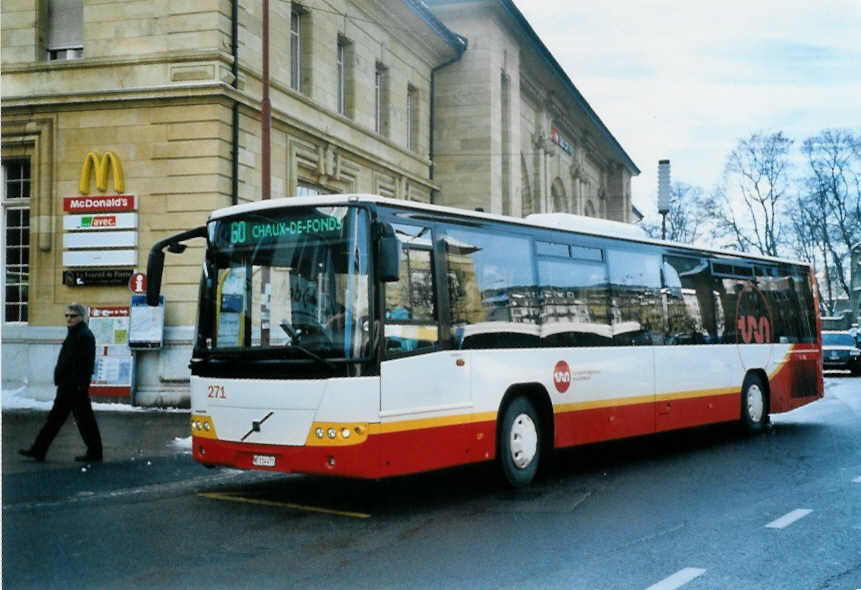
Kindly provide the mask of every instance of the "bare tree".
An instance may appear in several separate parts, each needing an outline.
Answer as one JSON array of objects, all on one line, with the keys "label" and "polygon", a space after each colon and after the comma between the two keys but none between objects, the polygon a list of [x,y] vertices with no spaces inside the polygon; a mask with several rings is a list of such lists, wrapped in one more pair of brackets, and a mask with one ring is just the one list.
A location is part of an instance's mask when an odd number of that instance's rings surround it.
[{"label": "bare tree", "polygon": [[804,141],[802,149],[808,165],[806,184],[809,194],[805,200],[812,219],[811,229],[815,232],[821,256],[825,266],[827,295],[832,307],[835,296],[830,283],[835,282],[842,293],[849,296],[850,292],[848,271],[851,247],[861,239],[861,139],[847,129],[828,129]]},{"label": "bare tree", "polygon": [[[670,209],[666,217],[666,239],[672,241],[688,244],[694,244],[702,235],[702,230],[704,223],[704,190],[700,187],[687,184],[683,182],[675,182],[671,184]],[[662,238],[662,223],[659,221],[655,223],[645,222],[640,225],[652,238]]]},{"label": "bare tree", "polygon": [[815,276],[819,276],[819,269],[823,268],[824,287],[820,289],[820,302],[823,306],[827,315],[833,314],[835,299],[831,279],[827,266],[823,263],[827,258],[827,250],[823,243],[822,219],[816,201],[815,194],[797,198],[788,209],[788,218],[791,226],[792,246],[795,256],[812,264]]},{"label": "bare tree", "polygon": [[740,141],[728,157],[722,182],[707,201],[708,215],[714,221],[716,237],[730,239],[726,245],[746,252],[753,251],[766,255],[776,256],[782,244],[782,222],[781,213],[787,199],[790,183],[790,168],[789,151],[793,142],[781,132],[768,134],[756,133]]}]

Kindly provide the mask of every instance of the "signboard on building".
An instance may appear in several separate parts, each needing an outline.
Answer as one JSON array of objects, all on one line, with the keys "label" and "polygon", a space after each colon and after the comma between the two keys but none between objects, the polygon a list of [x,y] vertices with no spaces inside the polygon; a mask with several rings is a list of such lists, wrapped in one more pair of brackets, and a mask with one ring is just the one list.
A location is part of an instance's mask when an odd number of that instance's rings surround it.
[{"label": "signboard on building", "polygon": [[90,389],[91,396],[95,398],[130,399],[133,384],[134,366],[134,358],[128,344],[130,307],[122,306],[92,306],[90,310],[88,326],[95,336],[96,348],[96,357],[95,370]]},{"label": "signboard on building", "polygon": [[84,286],[114,286],[127,284],[131,275],[132,271],[123,269],[88,269],[86,270],[67,270],[63,271],[63,284],[69,287]]},{"label": "signboard on building", "polygon": [[65,232],[74,231],[94,231],[124,229],[136,229],[138,224],[138,218],[137,213],[104,213],[98,214],[66,215],[63,219],[63,228]]},{"label": "signboard on building", "polygon": [[137,203],[135,195],[112,195],[110,196],[92,197],[88,196],[64,197],[64,211],[70,213],[91,213],[115,211],[137,211]]},{"label": "signboard on building", "polygon": [[573,151],[571,146],[561,135],[558,129],[551,126],[551,141],[556,144],[560,146],[568,155],[572,155]]},{"label": "signboard on building", "polygon": [[141,272],[134,272],[129,279],[128,284],[130,291],[134,294],[138,294],[138,295],[146,293],[146,274]]},{"label": "signboard on building", "polygon": [[[63,238],[62,263],[64,267],[137,267],[138,226],[137,197],[132,194],[124,194],[124,178],[119,159],[113,152],[106,152],[101,158],[95,151],[86,155],[81,172],[79,188],[81,195],[64,197]],[[124,284],[113,280],[87,281],[88,276],[80,271],[74,276],[68,276],[64,271],[64,284],[71,286]],[[102,192],[107,191],[111,172],[114,191],[119,194],[90,196],[91,179],[95,173],[96,189]],[[112,269],[102,269],[106,273]]]}]

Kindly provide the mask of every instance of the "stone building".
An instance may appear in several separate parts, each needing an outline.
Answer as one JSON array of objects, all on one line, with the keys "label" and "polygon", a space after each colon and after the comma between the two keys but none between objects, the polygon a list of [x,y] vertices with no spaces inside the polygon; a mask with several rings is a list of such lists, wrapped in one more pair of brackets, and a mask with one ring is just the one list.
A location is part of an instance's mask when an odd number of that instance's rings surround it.
[{"label": "stone building", "polygon": [[511,0],[425,0],[444,24],[469,39],[469,48],[457,63],[441,71],[435,79],[434,161],[433,180],[441,187],[438,203],[470,208],[479,207],[491,212],[518,216],[541,212],[566,212],[627,222],[635,221],[631,199],[631,178],[640,171],[586,101]]},{"label": "stone building", "polygon": [[[202,223],[212,209],[261,198],[262,2],[211,0],[168,2],[105,0],[7,0],[2,3],[3,318],[2,363],[4,389],[27,387],[37,397],[52,396],[51,371],[63,335],[62,308],[72,301],[108,308],[130,305],[128,277],[144,267],[152,243]],[[333,0],[325,4],[270,0],[271,196],[355,191],[518,215],[540,211],[567,211],[630,220],[630,177],[638,171],[509,0],[457,3],[410,0]],[[188,372],[202,249],[194,244],[183,254],[170,257],[162,288],[166,300],[163,348],[135,352],[134,395],[137,404],[173,404],[187,401]]]}]

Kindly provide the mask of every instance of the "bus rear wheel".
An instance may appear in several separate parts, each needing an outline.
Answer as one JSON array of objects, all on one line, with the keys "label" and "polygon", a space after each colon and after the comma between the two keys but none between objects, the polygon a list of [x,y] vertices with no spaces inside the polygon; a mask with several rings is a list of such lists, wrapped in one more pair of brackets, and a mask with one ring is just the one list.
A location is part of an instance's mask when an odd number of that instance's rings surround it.
[{"label": "bus rear wheel", "polygon": [[540,420],[534,406],[527,397],[517,397],[510,402],[504,410],[497,440],[497,455],[501,470],[508,484],[515,488],[529,485],[536,475],[540,463],[543,440]]},{"label": "bus rear wheel", "polygon": [[744,428],[748,433],[754,434],[762,432],[768,422],[768,400],[767,391],[763,383],[761,378],[754,374],[751,374],[746,377],[742,387],[741,405],[742,405],[741,411],[742,417],[741,421]]}]

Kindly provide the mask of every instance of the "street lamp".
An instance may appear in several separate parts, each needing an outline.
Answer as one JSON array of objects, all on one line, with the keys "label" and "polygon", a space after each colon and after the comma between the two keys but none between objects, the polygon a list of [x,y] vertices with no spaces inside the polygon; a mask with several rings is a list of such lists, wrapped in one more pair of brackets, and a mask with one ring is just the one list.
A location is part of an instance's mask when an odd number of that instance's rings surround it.
[{"label": "street lamp", "polygon": [[850,252],[850,293],[849,293],[851,309],[851,324],[858,323],[859,313],[859,303],[861,303],[861,242],[851,245]]},{"label": "street lamp", "polygon": [[670,178],[670,159],[659,160],[658,167],[658,211],[662,216],[662,239],[666,239],[666,216],[670,209],[670,199],[671,195]]}]

